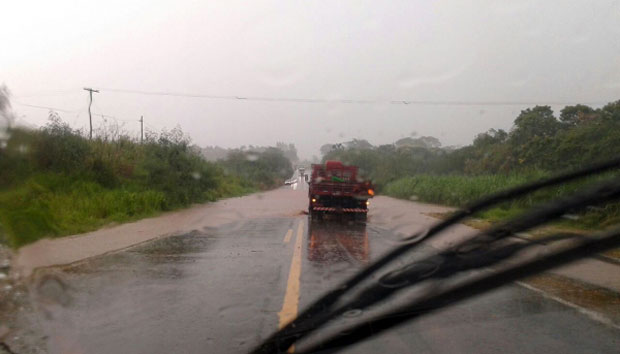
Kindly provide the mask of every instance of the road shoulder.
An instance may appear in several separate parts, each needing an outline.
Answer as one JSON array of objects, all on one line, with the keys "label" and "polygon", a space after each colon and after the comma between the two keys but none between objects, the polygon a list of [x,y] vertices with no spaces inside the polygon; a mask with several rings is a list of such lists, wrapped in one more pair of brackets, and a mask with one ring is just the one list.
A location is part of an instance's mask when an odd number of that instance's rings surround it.
[{"label": "road shoulder", "polygon": [[[68,264],[122,249],[154,239],[218,226],[243,219],[278,216],[295,216],[305,207],[305,199],[299,197],[299,191],[282,188],[274,190],[241,197],[225,199],[211,203],[199,204],[183,210],[165,213],[159,216],[101,229],[83,234],[51,239],[44,239],[18,249],[12,256],[11,265],[11,277],[18,278],[29,276],[37,268]],[[265,203],[267,197],[271,202]]]},{"label": "road shoulder", "polygon": [[[575,308],[595,319],[618,328],[620,324],[620,265],[616,262],[611,262],[606,259],[588,258],[553,270],[549,272],[525,279],[517,284],[542,293],[555,300]],[[369,222],[404,235],[409,235],[427,228],[440,220],[441,216],[454,210],[453,208],[396,199],[390,197],[380,196],[373,201],[373,208],[369,216]],[[462,224],[456,225],[431,241],[430,246],[439,249],[444,249],[473,235],[488,224],[476,226],[476,223],[466,225]],[[520,237],[514,239],[518,242],[528,242],[535,241]],[[540,243],[539,249],[544,250],[546,246]]]}]

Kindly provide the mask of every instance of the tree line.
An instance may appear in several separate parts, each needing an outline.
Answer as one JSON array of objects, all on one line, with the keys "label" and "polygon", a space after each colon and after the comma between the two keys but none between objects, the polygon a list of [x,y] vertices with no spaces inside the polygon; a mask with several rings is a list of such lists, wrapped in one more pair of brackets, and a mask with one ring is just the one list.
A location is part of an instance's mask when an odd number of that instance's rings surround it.
[{"label": "tree line", "polygon": [[510,130],[492,129],[477,135],[472,144],[457,148],[442,148],[439,140],[433,137],[408,137],[391,144],[373,146],[366,141],[357,139],[343,144],[329,144],[322,146],[323,161],[334,159],[357,165],[380,187],[398,178],[417,174],[456,175],[473,175],[554,172],[576,168],[598,161],[609,159],[620,155],[620,100],[606,104],[600,108],[594,108],[581,104],[566,106],[556,115],[550,106],[537,106],[525,109],[515,118],[513,126]]}]

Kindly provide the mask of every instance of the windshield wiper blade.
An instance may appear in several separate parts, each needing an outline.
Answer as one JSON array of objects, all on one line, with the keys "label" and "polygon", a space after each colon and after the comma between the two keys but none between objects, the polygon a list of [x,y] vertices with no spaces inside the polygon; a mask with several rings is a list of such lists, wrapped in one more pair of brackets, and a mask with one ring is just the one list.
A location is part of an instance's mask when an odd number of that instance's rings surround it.
[{"label": "windshield wiper blade", "polygon": [[584,257],[609,250],[620,246],[620,227],[594,238],[582,238],[578,244],[556,252],[541,258],[531,260],[510,268],[445,290],[410,302],[393,310],[370,319],[323,340],[298,353],[332,353],[349,345],[362,341],[415,318],[421,317],[434,311],[497,288],[520,279],[578,260]]}]

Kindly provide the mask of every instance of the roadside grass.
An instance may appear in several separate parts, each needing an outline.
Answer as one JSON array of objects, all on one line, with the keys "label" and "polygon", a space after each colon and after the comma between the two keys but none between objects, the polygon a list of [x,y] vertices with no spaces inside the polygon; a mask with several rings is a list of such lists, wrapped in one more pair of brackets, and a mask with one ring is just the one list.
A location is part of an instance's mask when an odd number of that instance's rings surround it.
[{"label": "roadside grass", "polygon": [[[386,195],[402,199],[434,203],[458,207],[466,205],[487,195],[539,179],[549,175],[539,171],[535,171],[528,174],[464,176],[460,175],[420,175],[398,179],[386,185],[382,191]],[[478,217],[492,221],[497,221],[514,216],[536,205],[570,195],[584,188],[591,184],[612,177],[618,179],[618,175],[607,174],[552,188],[548,188],[510,202],[504,203],[487,211],[480,213]],[[601,207],[593,206],[582,212],[569,213],[559,223],[567,228],[588,229],[601,229],[614,224],[620,222],[620,203],[612,203]]]},{"label": "roadside grass", "polygon": [[33,175],[23,183],[0,191],[0,222],[6,243],[12,247],[17,248],[45,237],[56,237],[88,232],[111,223],[123,223],[157,215],[163,211],[177,209],[193,203],[212,201],[222,198],[245,195],[258,190],[233,177],[219,176],[217,183],[217,188],[207,189],[199,196],[194,196],[186,203],[170,200],[165,191],[147,188],[136,183],[125,183],[113,188],[107,188],[96,182],[78,177],[52,173]]},{"label": "roadside grass", "polygon": [[[157,214],[162,208],[165,196],[162,192],[150,190],[110,189],[105,188],[95,182],[71,179],[59,176],[40,175],[31,178],[22,185],[0,193],[0,221],[3,225],[9,244],[14,247],[19,247],[47,236],[62,236],[90,231],[112,222],[125,222]],[[66,179],[60,185],[57,179]],[[55,183],[45,183],[53,179]]]},{"label": "roadside grass", "polygon": [[[467,176],[457,175],[434,176],[430,175],[420,175],[398,179],[386,185],[383,190],[383,194],[397,198],[460,207],[492,193],[548,176],[542,172],[535,172],[528,174]],[[560,187],[546,189],[477,214],[474,218],[466,220],[465,224],[479,229],[483,229],[495,223],[514,217],[539,204],[564,197],[603,179],[618,176],[609,174],[604,176],[590,178],[577,182],[564,185]],[[569,232],[581,234],[594,230],[601,230],[612,225],[620,223],[620,203],[613,203],[600,207],[593,206],[584,211],[566,214],[564,218],[527,233],[528,237],[539,238],[558,232]],[[604,252],[605,256],[620,259],[620,249]],[[430,215],[441,219],[447,215]]]},{"label": "roadside grass", "polygon": [[[166,203],[166,196],[164,192],[151,189],[143,189],[138,186],[124,186],[113,189],[106,188],[93,181],[73,180],[64,176],[65,182],[61,185],[50,186],[40,182],[51,176],[38,176],[29,180],[21,186],[4,192],[0,192],[0,219],[9,245],[16,248],[45,237],[56,237],[82,233],[95,230],[110,223],[123,223],[157,215],[166,210],[173,210],[187,205],[179,204],[173,207]],[[226,183],[216,190],[209,190],[201,200],[194,200],[194,202],[213,201],[221,198],[245,195],[256,190],[231,183]],[[52,178],[64,178],[58,176]]]}]

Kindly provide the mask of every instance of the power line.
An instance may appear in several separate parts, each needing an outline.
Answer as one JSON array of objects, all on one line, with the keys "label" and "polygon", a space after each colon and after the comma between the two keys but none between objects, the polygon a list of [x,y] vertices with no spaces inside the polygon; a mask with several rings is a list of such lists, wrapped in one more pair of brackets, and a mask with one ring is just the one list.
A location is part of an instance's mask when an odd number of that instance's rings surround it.
[{"label": "power line", "polygon": [[159,130],[159,128],[155,127],[152,125],[145,122],[144,125],[145,123],[146,127],[152,129],[150,130],[154,132]]},{"label": "power line", "polygon": [[[73,122],[73,125],[77,124],[76,120],[81,115],[82,109],[69,110],[69,109],[60,108],[49,106],[36,105],[24,103],[17,101],[13,100],[13,103],[18,105],[32,108],[41,109],[66,113],[77,113]],[[111,118],[116,121],[129,122],[140,122],[140,119],[122,119],[115,116],[101,113],[91,112],[92,116],[98,116],[104,118]],[[97,105],[93,102],[93,106],[97,107]]]},{"label": "power line", "polygon": [[[106,91],[107,92],[131,94],[151,96],[166,96],[171,97],[194,98],[218,100],[243,101],[276,102],[280,102],[320,104],[379,104],[402,105],[450,106],[512,106],[535,105],[572,105],[578,103],[589,105],[602,105],[608,103],[607,101],[603,102],[565,101],[512,101],[508,100],[500,101],[471,101],[449,100],[424,100],[402,99],[341,99],[292,97],[276,97],[254,96],[232,95],[215,95],[195,93],[190,93],[163,91],[151,91],[109,88],[101,88],[92,92]],[[50,109],[58,111],[72,113],[78,110],[69,110],[52,107],[25,104],[17,102],[15,102],[22,105],[37,108]],[[65,91],[52,91],[48,94],[41,94],[40,96],[74,94],[67,90]],[[32,95],[23,95],[18,97],[38,96],[34,94]],[[88,91],[92,89],[84,88]]]},{"label": "power line", "polygon": [[138,119],[122,119],[112,115],[107,114],[97,113],[93,112],[92,115],[94,116],[98,116],[104,118],[111,118],[117,121],[128,122],[132,122],[141,121]]},{"label": "power line", "polygon": [[448,100],[423,100],[401,99],[337,99],[315,98],[285,97],[245,96],[233,95],[213,95],[194,93],[186,93],[159,91],[148,91],[110,88],[100,88],[99,91],[155,96],[162,96],[211,99],[218,100],[238,100],[270,102],[316,103],[351,104],[381,104],[404,105],[455,106],[511,106],[534,105],[572,105],[578,102],[582,104],[595,105],[604,104],[608,102],[552,101],[470,101]]},{"label": "power line", "polygon": [[40,97],[62,96],[71,96],[80,94],[81,93],[71,90],[73,91],[64,90],[66,91],[53,91],[37,93],[30,93],[18,95],[14,95],[13,97],[21,98]]},{"label": "power line", "polygon": [[134,122],[135,120],[120,119],[115,115],[100,113],[104,111],[104,110],[94,102],[93,101],[92,106],[93,108],[97,109],[99,113],[96,113],[93,109],[92,115],[95,116],[99,116],[105,119],[106,117],[114,119],[116,121],[130,122]]},{"label": "power line", "polygon": [[73,110],[64,109],[55,107],[29,104],[24,103],[16,101],[13,101],[14,103],[19,105],[33,108],[50,110],[55,111],[67,113],[74,113],[79,111],[79,109]]},{"label": "power line", "polygon": [[77,115],[76,113],[75,117],[72,122],[72,126],[78,125],[77,124],[78,120],[81,114],[80,110],[78,110]]}]

